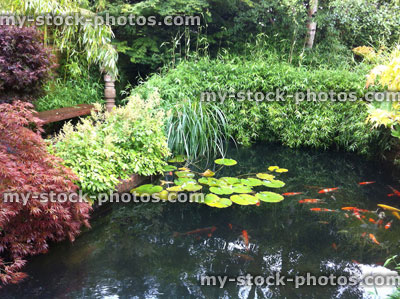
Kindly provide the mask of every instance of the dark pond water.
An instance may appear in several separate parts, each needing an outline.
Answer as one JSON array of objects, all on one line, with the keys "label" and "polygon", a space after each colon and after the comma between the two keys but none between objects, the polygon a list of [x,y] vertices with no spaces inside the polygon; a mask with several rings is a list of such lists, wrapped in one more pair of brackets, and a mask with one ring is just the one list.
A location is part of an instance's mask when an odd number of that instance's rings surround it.
[{"label": "dark pond water", "polygon": [[[362,275],[369,272],[390,273],[382,265],[386,258],[397,253],[399,248],[400,222],[387,212],[384,224],[393,220],[392,227],[387,230],[368,221],[369,217],[377,220],[377,214],[365,213],[366,218],[361,221],[349,213],[347,218],[344,211],[334,212],[313,212],[309,209],[318,205],[299,204],[298,200],[306,198],[320,198],[328,202],[318,207],[340,210],[344,205],[375,211],[378,203],[400,206],[400,197],[386,197],[391,191],[388,186],[400,187],[380,165],[349,154],[289,149],[273,145],[257,145],[250,148],[231,149],[228,156],[240,162],[236,166],[224,168],[217,176],[233,176],[246,173],[265,172],[270,164],[288,168],[290,172],[278,175],[287,185],[277,192],[305,192],[299,196],[287,197],[283,202],[276,204],[263,203],[259,206],[233,206],[224,210],[197,204],[164,203],[154,204],[113,204],[105,207],[92,223],[93,228],[85,232],[72,244],[66,242],[53,245],[48,254],[32,258],[25,269],[30,276],[23,283],[0,290],[0,298],[348,298],[383,298],[393,291],[393,287],[381,287],[377,289],[359,286],[304,286],[296,289],[293,283],[288,283],[284,286],[239,286],[235,283],[229,283],[223,288],[201,285],[199,279],[203,275],[225,275],[232,277],[247,274],[269,276],[277,272],[287,276],[301,275],[308,272],[314,275]],[[218,228],[212,233],[175,236],[177,232],[185,232],[214,226]],[[341,187],[336,193],[318,194],[317,187]],[[246,229],[250,240],[250,249],[246,250],[241,234]],[[374,244],[368,237],[369,232],[374,234],[381,245]],[[359,186],[362,181],[377,181],[374,185]],[[361,236],[363,232],[367,233],[366,237]]]}]

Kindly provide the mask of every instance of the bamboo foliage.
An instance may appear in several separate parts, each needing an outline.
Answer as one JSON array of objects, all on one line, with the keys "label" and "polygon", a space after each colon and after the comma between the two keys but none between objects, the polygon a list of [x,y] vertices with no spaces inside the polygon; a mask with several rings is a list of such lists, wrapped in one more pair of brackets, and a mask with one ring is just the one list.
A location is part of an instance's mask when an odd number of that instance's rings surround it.
[{"label": "bamboo foliage", "polygon": [[[41,28],[44,32],[45,38],[45,42],[51,44],[62,52],[67,53],[67,60],[74,58],[80,55],[85,58],[88,64],[96,64],[100,67],[101,71],[109,74],[115,78],[118,76],[117,62],[118,58],[118,53],[111,43],[114,35],[110,26],[106,25],[95,25],[92,23],[87,22],[83,25],[75,24],[71,26],[48,26],[46,25]],[[27,1],[19,0],[3,0],[0,4],[0,9],[4,12],[17,15],[34,16],[49,14],[53,16],[73,14],[77,13],[83,16],[90,17],[94,17],[96,13],[84,8],[84,1],[72,0],[31,0]]]}]

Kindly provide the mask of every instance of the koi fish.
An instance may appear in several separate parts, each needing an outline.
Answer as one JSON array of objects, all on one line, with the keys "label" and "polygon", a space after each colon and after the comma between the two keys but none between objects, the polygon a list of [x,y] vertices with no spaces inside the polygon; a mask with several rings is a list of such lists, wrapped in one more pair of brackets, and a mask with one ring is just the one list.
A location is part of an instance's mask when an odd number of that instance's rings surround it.
[{"label": "koi fish", "polygon": [[248,234],[246,230],[243,230],[242,232],[242,236],[245,243],[246,249],[249,250],[248,244],[249,246],[249,241]]},{"label": "koi fish", "polygon": [[400,210],[396,208],[386,205],[382,204],[380,204],[376,205],[386,210],[388,210],[394,212],[400,212]]},{"label": "koi fish", "polygon": [[290,192],[282,194],[284,196],[293,196],[303,194],[303,192]]},{"label": "koi fish", "polygon": [[339,189],[338,187],[334,188],[329,188],[323,189],[318,192],[320,194],[327,193],[335,191]]},{"label": "koi fish", "polygon": [[400,214],[397,212],[395,211],[391,213],[396,217],[396,218],[400,220]]},{"label": "koi fish", "polygon": [[378,226],[381,227],[383,223],[383,221],[381,218],[377,223]]},{"label": "koi fish", "polygon": [[211,227],[203,228],[202,229],[198,229],[184,233],[180,233],[176,232],[174,233],[174,237],[190,235],[201,234],[207,233],[208,234],[213,233],[217,228],[214,226]]},{"label": "koi fish", "polygon": [[369,234],[370,239],[375,243],[375,244],[380,245],[380,244],[377,240],[375,236],[373,234]]},{"label": "koi fish", "polygon": [[359,185],[367,185],[377,183],[374,181],[369,181],[365,182],[360,182]]},{"label": "koi fish", "polygon": [[376,224],[376,222],[373,218],[369,218],[369,222]]},{"label": "koi fish", "polygon": [[254,261],[254,258],[250,256],[245,254],[235,253],[234,255],[244,260],[249,261]]},{"label": "koi fish", "polygon": [[297,202],[301,203],[314,204],[324,202],[320,199],[302,199],[304,200],[300,200]]},{"label": "koi fish", "polygon": [[392,187],[393,186],[387,186],[393,191],[394,195],[399,196],[400,196],[400,192]]},{"label": "koi fish", "polygon": [[353,214],[356,218],[363,222],[363,221],[360,215],[356,210]]},{"label": "koi fish", "polygon": [[396,195],[393,193],[387,194],[388,197],[391,197]]},{"label": "koi fish", "polygon": [[361,212],[369,212],[369,210],[361,209],[354,207],[342,207],[341,209],[346,211]]},{"label": "koi fish", "polygon": [[230,228],[231,231],[233,228],[233,227],[231,223],[228,223],[228,227]]},{"label": "koi fish", "polygon": [[260,206],[260,202],[259,200],[256,204],[256,206]]},{"label": "koi fish", "polygon": [[338,248],[336,244],[334,243],[332,243],[332,247],[336,252]]},{"label": "koi fish", "polygon": [[309,210],[319,212],[337,212],[334,210],[332,210],[324,208],[312,208]]},{"label": "koi fish", "polygon": [[392,221],[388,222],[385,226],[385,229],[389,229],[391,227]]}]

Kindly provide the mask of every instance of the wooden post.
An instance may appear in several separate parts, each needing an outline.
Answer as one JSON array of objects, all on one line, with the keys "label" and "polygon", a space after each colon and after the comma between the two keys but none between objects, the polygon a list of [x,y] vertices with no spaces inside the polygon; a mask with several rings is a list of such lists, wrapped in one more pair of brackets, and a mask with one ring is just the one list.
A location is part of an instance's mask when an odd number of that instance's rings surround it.
[{"label": "wooden post", "polygon": [[107,111],[111,111],[115,105],[116,92],[115,87],[115,81],[111,76],[106,74],[105,76],[104,74],[105,87],[105,91],[106,107]]},{"label": "wooden post", "polygon": [[310,0],[309,3],[308,21],[307,24],[307,37],[306,44],[307,48],[313,48],[315,36],[316,32],[317,24],[315,21],[315,16],[318,10],[318,0]]}]

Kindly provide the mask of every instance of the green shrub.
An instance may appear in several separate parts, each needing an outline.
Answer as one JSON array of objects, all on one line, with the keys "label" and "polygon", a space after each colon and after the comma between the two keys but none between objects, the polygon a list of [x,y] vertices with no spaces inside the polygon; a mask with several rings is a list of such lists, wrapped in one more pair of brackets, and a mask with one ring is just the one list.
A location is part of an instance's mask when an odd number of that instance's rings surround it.
[{"label": "green shrub", "polygon": [[[152,76],[147,82],[136,88],[134,92],[145,96],[155,90],[159,90],[162,98],[164,107],[190,99],[200,101],[200,94],[205,91],[214,92],[232,92],[247,91],[267,93],[278,89],[289,94],[310,90],[316,92],[324,91],[345,92],[355,92],[358,97],[363,97],[366,91],[364,87],[367,70],[364,65],[355,68],[351,71],[343,68],[335,69],[320,68],[312,70],[306,66],[298,67],[277,60],[275,55],[264,54],[262,58],[256,58],[248,59],[228,56],[214,60],[203,58],[196,61],[183,62],[176,67],[161,74]],[[371,125],[364,123],[368,112],[365,103],[360,101],[343,103],[339,102],[332,103],[322,102],[317,103],[307,102],[296,104],[294,100],[288,98],[283,102],[255,102],[247,101],[239,102],[233,99],[228,99],[224,103],[210,102],[206,104],[219,107],[227,119],[226,127],[227,135],[231,135],[238,142],[246,145],[258,140],[269,141],[279,141],[291,147],[310,146],[317,148],[329,148],[335,146],[350,151],[365,153],[379,151],[385,149],[386,144],[380,141],[383,136],[381,131],[375,131],[371,129]],[[190,128],[179,128],[189,134]]]},{"label": "green shrub", "polygon": [[38,99],[34,104],[37,111],[44,111],[66,107],[71,107],[79,104],[83,104],[104,103],[104,99],[103,95],[104,89],[104,85],[98,80],[93,80],[88,77],[81,79],[70,79],[66,81],[60,78],[47,84],[44,88],[46,95]]},{"label": "green shrub", "polygon": [[83,191],[92,194],[107,192],[114,189],[121,179],[127,179],[130,175],[135,174],[147,176],[162,173],[169,153],[163,126],[164,113],[154,107],[159,105],[159,96],[151,96],[146,102],[137,97],[130,97],[127,105],[116,109],[109,113],[101,111],[92,113],[91,118],[84,119],[75,127],[70,124],[65,125],[62,131],[55,139],[55,143],[50,147],[55,154],[63,159],[65,166],[69,167],[77,174],[80,179],[78,183]]}]

